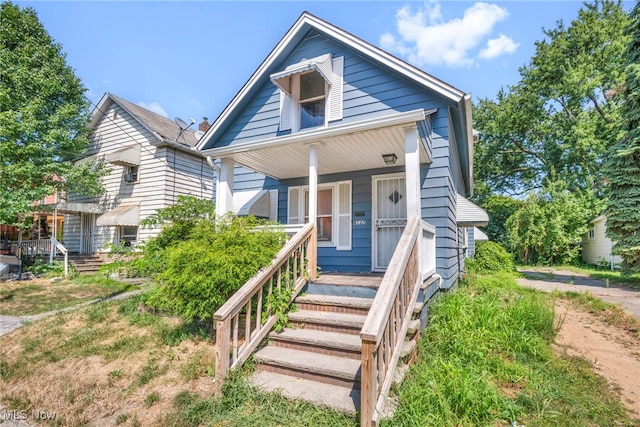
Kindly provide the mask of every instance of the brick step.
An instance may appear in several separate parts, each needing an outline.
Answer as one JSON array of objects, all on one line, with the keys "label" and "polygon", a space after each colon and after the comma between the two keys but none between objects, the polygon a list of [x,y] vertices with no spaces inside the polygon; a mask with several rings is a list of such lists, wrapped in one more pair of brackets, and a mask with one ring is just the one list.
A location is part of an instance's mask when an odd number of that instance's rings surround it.
[{"label": "brick step", "polygon": [[333,295],[313,294],[308,293],[304,295],[297,297],[295,302],[298,309],[305,310],[326,311],[353,314],[367,315],[373,300],[370,298],[365,298],[342,296]]},{"label": "brick step", "polygon": [[361,362],[349,358],[333,356],[274,346],[267,346],[255,353],[254,358],[258,364],[258,370],[275,373],[348,388],[359,388]]},{"label": "brick step", "polygon": [[327,312],[310,310],[299,310],[288,314],[289,321],[293,328],[300,329],[301,328],[358,335],[367,316],[355,314]]},{"label": "brick step", "polygon": [[361,340],[357,335],[306,329],[290,329],[288,328],[278,333],[271,333],[269,336],[269,342],[274,346],[340,357],[347,357],[357,361],[361,360]]}]

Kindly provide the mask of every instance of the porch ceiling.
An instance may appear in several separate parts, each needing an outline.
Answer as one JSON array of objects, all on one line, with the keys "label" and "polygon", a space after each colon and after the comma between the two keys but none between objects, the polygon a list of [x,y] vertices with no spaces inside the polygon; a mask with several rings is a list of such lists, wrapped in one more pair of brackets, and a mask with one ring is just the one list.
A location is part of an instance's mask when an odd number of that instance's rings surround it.
[{"label": "porch ceiling", "polygon": [[[307,176],[309,172],[309,150],[312,145],[316,148],[319,175],[388,167],[381,155],[394,153],[397,157],[396,166],[403,166],[405,162],[405,127],[413,126],[431,112],[420,110],[386,117],[367,123],[363,122],[352,125],[332,127],[275,138],[271,141],[263,141],[252,144],[248,143],[238,147],[226,147],[218,152],[214,149],[204,153],[217,157],[231,158],[238,164],[277,179],[283,179]],[[431,162],[422,143],[420,153],[420,163]]]}]

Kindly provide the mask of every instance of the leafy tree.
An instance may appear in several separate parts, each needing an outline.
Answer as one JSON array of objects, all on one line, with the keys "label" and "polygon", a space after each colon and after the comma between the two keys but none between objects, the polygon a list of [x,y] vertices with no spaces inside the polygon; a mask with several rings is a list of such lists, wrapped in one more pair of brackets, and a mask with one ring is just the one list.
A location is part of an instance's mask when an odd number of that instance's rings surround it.
[{"label": "leafy tree", "polygon": [[508,218],[524,205],[524,201],[515,199],[505,196],[493,195],[481,202],[481,206],[486,210],[490,218],[485,230],[490,240],[504,246],[508,246],[508,240],[506,228],[506,222]]},{"label": "leafy tree", "polygon": [[21,9],[10,2],[0,4],[0,96],[0,223],[24,226],[29,219],[28,213],[36,209],[33,202],[60,191],[66,191],[89,195],[98,195],[103,191],[99,178],[104,172],[102,167],[92,162],[85,162],[74,165],[73,160],[79,157],[86,147],[87,123],[89,105],[83,94],[86,90],[72,69],[66,63],[66,56],[58,43],[54,42],[39,21],[33,8]]},{"label": "leafy tree", "polygon": [[145,227],[154,227],[163,226],[162,231],[154,241],[153,244],[161,248],[165,248],[189,235],[192,229],[197,226],[199,220],[207,220],[215,218],[215,204],[211,200],[196,198],[198,197],[179,195],[174,205],[158,210],[157,213],[148,217],[141,222],[141,225]]},{"label": "leafy tree", "polygon": [[614,242],[613,252],[623,258],[623,272],[640,272],[640,86],[640,2],[636,4],[630,15],[631,21],[627,31],[632,37],[627,49],[627,64],[625,70],[626,83],[623,94],[622,115],[623,115],[622,128],[625,134],[616,144],[611,147],[607,160],[605,169],[608,181],[607,234]]},{"label": "leafy tree", "polygon": [[587,230],[587,223],[603,208],[603,203],[587,192],[570,192],[564,182],[555,182],[546,190],[533,193],[519,210],[514,213],[507,221],[506,225],[510,246],[519,261],[526,263],[565,264],[577,261],[580,250],[581,237]]},{"label": "leafy tree", "polygon": [[522,194],[533,189],[542,189],[548,181],[564,180],[573,190],[599,189],[603,180],[601,166],[606,149],[616,140],[619,106],[612,95],[620,88],[623,78],[624,53],[629,37],[625,31],[629,19],[620,2],[596,0],[586,4],[579,10],[577,19],[567,27],[560,20],[554,29],[544,31],[545,39],[536,43],[536,53],[528,64],[520,69],[521,80],[518,84],[498,93],[496,101],[485,99],[479,101],[474,108],[474,126],[479,132],[479,142],[476,146],[476,180],[483,183],[495,193],[508,194]]}]

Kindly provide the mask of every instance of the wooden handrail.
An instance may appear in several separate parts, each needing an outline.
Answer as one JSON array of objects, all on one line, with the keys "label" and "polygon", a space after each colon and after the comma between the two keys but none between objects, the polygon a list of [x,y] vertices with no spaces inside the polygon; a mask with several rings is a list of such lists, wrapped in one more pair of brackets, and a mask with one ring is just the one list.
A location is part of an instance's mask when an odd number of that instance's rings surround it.
[{"label": "wooden handrail", "polygon": [[284,288],[291,293],[292,302],[309,280],[315,278],[317,267],[317,237],[315,225],[308,223],[287,242],[268,267],[261,270],[244,284],[226,303],[215,312],[214,317],[216,332],[216,378],[221,381],[225,378],[229,371],[243,363],[270,331],[276,321],[276,317],[265,304],[275,289]]},{"label": "wooden handrail", "polygon": [[[412,317],[414,304],[424,277],[420,265],[425,263],[424,257],[421,262],[421,251],[424,246],[432,246],[429,241],[424,241],[425,231],[428,240],[435,240],[435,229],[417,217],[409,220],[391,259],[378,291],[360,333],[362,345],[361,390],[361,426],[376,426],[383,412],[407,330]],[[435,267],[435,250],[432,254]],[[430,265],[425,267],[430,271]]]}]

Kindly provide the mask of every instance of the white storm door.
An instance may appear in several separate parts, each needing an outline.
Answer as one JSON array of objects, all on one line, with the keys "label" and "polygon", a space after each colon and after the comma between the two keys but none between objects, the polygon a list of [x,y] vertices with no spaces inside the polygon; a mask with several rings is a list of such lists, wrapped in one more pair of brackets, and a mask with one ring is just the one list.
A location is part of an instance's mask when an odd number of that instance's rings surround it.
[{"label": "white storm door", "polygon": [[80,215],[81,231],[80,254],[93,254],[93,242],[94,220],[95,214],[84,214],[84,213]]},{"label": "white storm door", "polygon": [[384,271],[388,266],[394,251],[406,226],[407,220],[406,187],[404,174],[390,174],[373,178],[373,271]]}]

